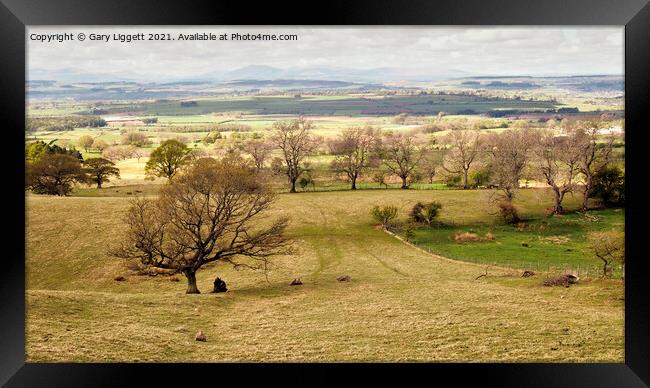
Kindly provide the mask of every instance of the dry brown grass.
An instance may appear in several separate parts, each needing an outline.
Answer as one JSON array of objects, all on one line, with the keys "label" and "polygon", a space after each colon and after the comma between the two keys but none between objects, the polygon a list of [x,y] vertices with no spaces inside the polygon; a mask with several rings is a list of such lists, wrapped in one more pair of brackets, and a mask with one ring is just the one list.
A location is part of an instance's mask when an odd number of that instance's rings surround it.
[{"label": "dry brown grass", "polygon": [[481,240],[480,236],[474,233],[466,232],[461,232],[463,233],[459,233],[454,236],[454,240],[458,242],[472,242],[479,241]]},{"label": "dry brown grass", "polygon": [[[515,277],[495,268],[478,281],[474,280],[484,270],[476,266],[435,258],[373,228],[368,210],[375,204],[399,204],[403,214],[417,201],[437,199],[444,204],[443,220],[481,221],[484,215],[467,207],[478,195],[470,192],[439,192],[397,191],[282,194],[273,213],[292,216],[291,233],[300,249],[296,256],[279,258],[267,281],[263,273],[235,270],[219,263],[199,271],[198,284],[204,295],[184,295],[184,277],[175,283],[167,277],[134,276],[121,261],[109,257],[105,250],[117,241],[123,229],[120,216],[128,205],[128,198],[56,198],[29,196],[27,207],[27,361],[166,361],[533,361],[622,362],[624,353],[623,332],[623,288],[619,280],[598,280],[583,282],[569,288],[541,286],[540,279]],[[216,275],[227,281],[229,293],[207,294]],[[196,342],[194,336],[201,329],[208,342]],[[342,274],[351,275],[351,282],[339,282],[335,279]],[[288,285],[296,277],[305,283],[297,288]],[[114,281],[115,276],[125,276],[125,281]]]}]

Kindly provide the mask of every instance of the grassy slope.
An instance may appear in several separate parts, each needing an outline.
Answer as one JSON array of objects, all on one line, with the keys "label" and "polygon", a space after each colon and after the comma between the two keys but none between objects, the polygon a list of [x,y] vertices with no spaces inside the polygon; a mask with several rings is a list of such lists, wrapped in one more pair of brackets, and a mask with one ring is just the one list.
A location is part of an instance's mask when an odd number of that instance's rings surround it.
[{"label": "grassy slope", "polygon": [[[412,242],[431,251],[449,258],[485,263],[494,263],[511,267],[538,270],[555,270],[573,269],[584,275],[586,274],[597,275],[602,269],[602,262],[595,260],[586,237],[591,231],[624,230],[624,211],[620,209],[590,211],[590,218],[585,218],[581,213],[571,213],[556,217],[526,220],[522,223],[523,227],[518,229],[508,225],[462,225],[415,229]],[[454,235],[465,232],[476,233],[483,239],[479,242],[455,242]],[[489,232],[495,237],[491,242],[483,237]],[[621,274],[620,265],[615,265],[616,276]]]},{"label": "grassy slope", "polygon": [[[199,272],[198,284],[204,295],[184,295],[184,283],[161,278],[131,276],[120,261],[107,257],[106,249],[117,241],[123,228],[119,218],[128,205],[128,198],[56,198],[29,196],[27,210],[28,259],[27,264],[27,361],[211,361],[234,360],[271,361],[301,360],[318,361],[346,360],[525,361],[623,361],[623,288],[620,281],[591,280],[570,288],[546,288],[539,277],[524,279],[500,270],[492,270],[490,277],[474,280],[484,267],[433,257],[407,246],[373,227],[367,211],[376,203],[400,204],[404,212],[417,200],[430,200],[433,193],[425,191],[376,190],[368,191],[281,195],[274,212],[292,216],[291,232],[301,250],[295,257],[279,259],[267,282],[263,274],[215,265]],[[434,194],[444,203],[446,221],[473,222],[488,222],[476,192],[439,191]],[[230,292],[223,294],[207,294],[216,275],[228,281]],[[537,213],[546,204],[532,200],[526,211]],[[194,342],[194,334],[203,329],[209,342]],[[334,278],[343,273],[351,275],[352,283],[339,283]],[[292,287],[287,285],[295,277],[303,279],[304,286]],[[126,282],[114,282],[115,275],[127,275]]]}]

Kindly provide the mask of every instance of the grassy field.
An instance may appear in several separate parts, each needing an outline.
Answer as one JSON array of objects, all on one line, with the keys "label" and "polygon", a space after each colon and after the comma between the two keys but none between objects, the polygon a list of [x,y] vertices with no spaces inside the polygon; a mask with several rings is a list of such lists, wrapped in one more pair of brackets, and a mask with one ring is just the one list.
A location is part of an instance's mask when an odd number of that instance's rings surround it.
[{"label": "grassy field", "polygon": [[[184,277],[177,283],[168,278],[131,275],[124,262],[108,256],[107,249],[118,242],[124,227],[120,219],[129,203],[128,196],[54,198],[30,195],[27,199],[27,358],[28,362],[49,361],[392,361],[528,361],[624,362],[623,326],[624,318],[623,284],[620,280],[591,278],[569,288],[541,286],[545,274],[522,279],[519,271],[495,268],[487,276],[476,280],[486,266],[451,260],[412,248],[374,226],[368,211],[376,204],[398,204],[403,219],[414,202],[436,199],[443,203],[442,221],[459,226],[490,225],[495,219],[485,211],[486,202],[483,191],[429,190],[361,190],[280,195],[271,215],[289,215],[292,219],[289,231],[299,249],[296,255],[278,258],[269,275],[215,264],[198,272],[198,285],[203,295],[185,295]],[[522,213],[527,217],[540,217],[548,199],[540,190],[522,190]],[[216,275],[228,282],[229,293],[207,294]],[[207,335],[207,342],[195,342],[194,335],[200,329]],[[602,214],[603,220],[618,223],[617,214]],[[337,275],[350,274],[352,282],[336,282]],[[301,278],[305,285],[293,287],[288,284],[293,278]],[[496,229],[497,241],[507,238]],[[120,274],[126,281],[113,280]]]},{"label": "grassy field", "polygon": [[555,104],[547,102],[459,95],[376,96],[304,96],[299,98],[280,96],[269,96],[259,97],[255,96],[216,98],[198,98],[192,100],[197,102],[196,106],[181,106],[179,100],[170,100],[150,102],[142,102],[135,104],[112,104],[99,107],[111,113],[142,112],[143,114],[167,116],[176,115],[202,115],[211,113],[238,112],[245,114],[274,114],[331,116],[368,115],[381,115],[402,113],[421,114],[436,114],[440,111],[455,113],[470,110],[481,113],[497,109],[541,109],[555,108]]},{"label": "grassy field", "polygon": [[[416,228],[411,242],[428,250],[446,257],[478,263],[491,264],[538,271],[560,270],[571,269],[583,276],[597,276],[602,270],[602,262],[595,260],[585,235],[591,231],[624,230],[624,209],[609,209],[600,211],[592,211],[587,218],[580,213],[571,213],[556,217],[548,217],[524,221],[517,227],[506,225],[453,225],[428,228]],[[481,237],[481,241],[456,242],[453,237],[461,233],[474,233]],[[615,275],[620,277],[622,269],[620,265],[615,266]],[[495,240],[486,240],[484,236],[490,233]]]}]

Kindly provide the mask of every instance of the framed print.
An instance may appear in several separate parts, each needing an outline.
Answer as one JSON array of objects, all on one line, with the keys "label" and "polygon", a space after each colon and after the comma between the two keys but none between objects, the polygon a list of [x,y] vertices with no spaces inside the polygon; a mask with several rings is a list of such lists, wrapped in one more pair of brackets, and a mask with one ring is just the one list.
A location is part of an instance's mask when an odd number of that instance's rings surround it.
[{"label": "framed print", "polygon": [[0,286],[3,291],[0,380],[8,386],[134,386],[139,375],[149,384],[191,383],[197,376],[214,385],[257,378],[281,380],[309,372],[335,382],[340,371],[358,372],[362,380],[394,381],[443,375],[458,382],[500,386],[646,386],[650,380],[644,246],[643,166],[650,8],[643,1],[410,3],[369,2],[323,5],[296,20],[283,6],[222,3],[30,1],[2,1],[2,79],[5,146],[8,252]]}]

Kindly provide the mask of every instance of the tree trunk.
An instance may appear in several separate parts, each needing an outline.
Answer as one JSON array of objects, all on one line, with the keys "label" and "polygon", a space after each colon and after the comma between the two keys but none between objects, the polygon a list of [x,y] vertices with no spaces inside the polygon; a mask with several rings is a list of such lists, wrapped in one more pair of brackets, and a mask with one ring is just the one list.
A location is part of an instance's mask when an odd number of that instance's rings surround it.
[{"label": "tree trunk", "polygon": [[468,189],[468,170],[464,170],[463,183],[463,187],[464,189]]},{"label": "tree trunk", "polygon": [[563,210],[562,205],[563,196],[560,192],[559,189],[554,189],[554,203],[553,214],[558,214],[562,213]]},{"label": "tree trunk", "polygon": [[591,192],[591,188],[589,185],[585,185],[583,196],[581,211],[586,212],[588,209],[588,200]]},{"label": "tree trunk", "polygon": [[351,186],[351,190],[355,190],[357,189],[356,184],[356,177],[353,177],[351,183],[352,183]]},{"label": "tree trunk", "polygon": [[100,189],[102,188],[102,182],[98,180],[97,183],[97,188]]},{"label": "tree trunk", "polygon": [[401,177],[402,181],[402,184],[401,189],[408,189],[407,178],[408,177],[405,176]]},{"label": "tree trunk", "polygon": [[185,271],[184,274],[186,276],[187,280],[187,287],[186,294],[200,294],[200,292],[198,289],[196,282],[196,276],[194,271]]},{"label": "tree trunk", "polygon": [[296,180],[298,179],[291,179],[291,185],[290,192],[292,193],[296,193]]},{"label": "tree trunk", "polygon": [[607,261],[603,260],[604,261],[603,272],[603,276],[606,277],[607,277],[608,272],[608,268],[609,264]]}]

